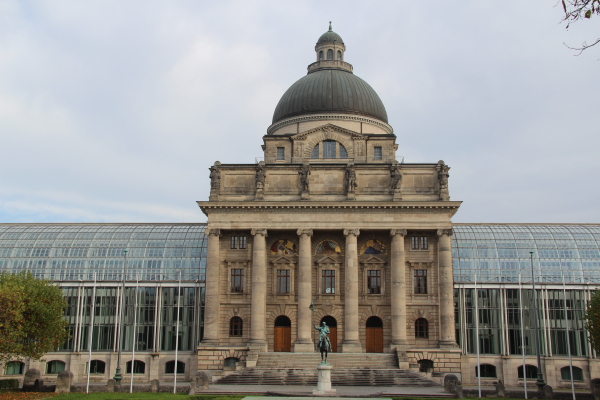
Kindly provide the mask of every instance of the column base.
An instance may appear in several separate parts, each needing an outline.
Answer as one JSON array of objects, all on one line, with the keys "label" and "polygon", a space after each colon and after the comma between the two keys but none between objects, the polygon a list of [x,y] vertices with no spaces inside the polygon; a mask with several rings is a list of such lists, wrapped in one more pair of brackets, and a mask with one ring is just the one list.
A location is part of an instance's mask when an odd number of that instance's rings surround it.
[{"label": "column base", "polygon": [[309,340],[308,342],[304,341],[296,341],[293,346],[293,352],[298,353],[314,353],[315,351],[315,347],[312,341]]},{"label": "column base", "polygon": [[362,353],[363,351],[361,344],[359,341],[346,341],[341,344],[341,352],[344,353]]},{"label": "column base", "polygon": [[456,342],[452,341],[439,341],[438,344],[438,348],[457,348],[458,346]]}]

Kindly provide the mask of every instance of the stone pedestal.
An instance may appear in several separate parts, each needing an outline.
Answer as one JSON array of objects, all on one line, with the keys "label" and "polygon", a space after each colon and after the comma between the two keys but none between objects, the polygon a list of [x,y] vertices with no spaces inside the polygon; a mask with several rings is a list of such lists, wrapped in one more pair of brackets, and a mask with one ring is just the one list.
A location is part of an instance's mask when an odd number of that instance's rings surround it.
[{"label": "stone pedestal", "polygon": [[317,389],[313,391],[313,395],[331,395],[336,393],[336,390],[331,388],[331,372],[332,366],[327,363],[322,363],[317,366],[318,374],[318,378]]}]

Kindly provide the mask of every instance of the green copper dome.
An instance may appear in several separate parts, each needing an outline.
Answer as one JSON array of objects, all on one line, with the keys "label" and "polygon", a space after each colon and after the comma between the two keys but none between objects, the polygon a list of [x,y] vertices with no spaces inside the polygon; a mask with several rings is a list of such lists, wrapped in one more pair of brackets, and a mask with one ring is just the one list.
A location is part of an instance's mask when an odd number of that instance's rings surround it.
[{"label": "green copper dome", "polygon": [[333,113],[342,113],[362,115],[375,118],[387,123],[388,121],[386,110],[380,98],[371,86],[363,80],[352,73],[341,69],[322,69],[308,74],[293,84],[284,94],[276,107],[272,122],[275,123],[287,118],[304,114]]},{"label": "green copper dome", "polygon": [[331,21],[330,24],[329,30],[322,35],[321,36],[317,42],[317,45],[325,43],[332,43],[334,42],[338,44],[344,44],[344,43],[342,39],[337,33],[333,32],[331,26]]}]

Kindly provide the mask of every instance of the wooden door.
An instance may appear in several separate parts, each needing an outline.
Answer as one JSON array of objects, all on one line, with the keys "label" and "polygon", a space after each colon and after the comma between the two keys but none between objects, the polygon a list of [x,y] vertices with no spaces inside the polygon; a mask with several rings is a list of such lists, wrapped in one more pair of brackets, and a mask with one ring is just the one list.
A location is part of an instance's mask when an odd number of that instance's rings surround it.
[{"label": "wooden door", "polygon": [[291,352],[291,326],[275,326],[274,337],[274,352]]},{"label": "wooden door", "polygon": [[331,344],[332,352],[337,352],[337,327],[331,327],[329,328],[330,332],[329,337]]},{"label": "wooden door", "polygon": [[383,353],[383,327],[366,327],[366,353]]}]

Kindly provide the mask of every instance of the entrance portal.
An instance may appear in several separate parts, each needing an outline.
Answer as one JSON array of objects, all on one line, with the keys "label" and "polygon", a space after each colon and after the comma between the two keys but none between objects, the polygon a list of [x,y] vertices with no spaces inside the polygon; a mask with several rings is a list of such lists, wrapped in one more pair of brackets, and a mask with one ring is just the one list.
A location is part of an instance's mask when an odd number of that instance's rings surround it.
[{"label": "entrance portal", "polygon": [[289,318],[285,316],[280,316],[275,320],[274,335],[274,352],[291,352],[291,322]]},{"label": "entrance portal", "polygon": [[321,326],[324,321],[329,327],[330,332],[329,337],[331,344],[332,352],[337,352],[337,322],[335,318],[331,316],[326,316],[321,319],[320,325],[321,323]]},{"label": "entrance portal", "polygon": [[373,316],[367,320],[366,325],[366,353],[383,353],[383,325],[382,321],[379,317]]}]

